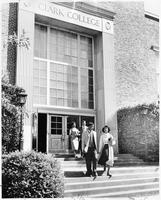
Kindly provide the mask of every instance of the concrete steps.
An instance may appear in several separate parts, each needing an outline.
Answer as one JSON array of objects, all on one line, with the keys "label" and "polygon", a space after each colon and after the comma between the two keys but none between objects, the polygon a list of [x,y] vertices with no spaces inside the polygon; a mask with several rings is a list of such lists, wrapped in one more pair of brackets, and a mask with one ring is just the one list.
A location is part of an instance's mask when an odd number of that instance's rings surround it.
[{"label": "concrete steps", "polygon": [[130,197],[143,196],[154,195],[158,195],[158,189],[154,188],[155,189],[151,188],[147,188],[149,189],[143,189],[135,190],[137,189],[127,191],[119,192],[116,191],[115,193],[110,193],[110,191],[107,195],[107,193],[104,193],[96,195],[90,195],[91,198],[99,198],[114,197],[122,197],[126,198],[124,197],[129,197],[128,199],[130,198],[131,199]]},{"label": "concrete steps", "polygon": [[[104,197],[115,196],[120,196],[123,195],[124,197],[124,192],[126,192],[126,194],[131,192],[134,193],[134,190],[141,190],[143,194],[143,190],[152,189],[156,191],[157,192],[159,185],[158,183],[138,183],[140,184],[136,184],[124,185],[120,186],[120,185],[115,186],[111,186],[97,187],[89,188],[89,187],[84,189],[70,190],[65,191],[65,197],[80,196],[95,197],[93,196],[102,197],[102,193]],[[120,194],[121,192],[121,195]]]},{"label": "concrete steps", "polygon": [[111,168],[112,177],[110,178],[106,176],[106,173],[103,173],[103,169],[102,166],[97,166],[98,178],[88,177],[85,176],[86,169],[85,165],[85,161],[81,159],[76,159],[72,157],[59,157],[62,167],[64,171],[65,179],[65,192],[64,197],[75,197],[77,196],[93,198],[116,197],[126,197],[147,194],[158,194],[159,190],[159,168],[157,164],[152,163],[149,165],[133,155],[127,154],[119,155],[115,159],[115,166]]}]

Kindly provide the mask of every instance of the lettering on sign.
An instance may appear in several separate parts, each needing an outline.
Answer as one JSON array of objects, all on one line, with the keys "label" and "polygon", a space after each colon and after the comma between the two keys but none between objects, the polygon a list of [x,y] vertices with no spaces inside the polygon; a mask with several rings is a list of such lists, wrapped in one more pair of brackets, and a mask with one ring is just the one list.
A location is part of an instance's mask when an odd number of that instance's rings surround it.
[{"label": "lettering on sign", "polygon": [[38,6],[40,10],[48,12],[55,15],[65,17],[62,11],[59,9],[52,6],[46,6],[48,5],[44,3],[40,3],[42,4],[38,4],[40,5]]},{"label": "lettering on sign", "polygon": [[112,22],[110,21],[108,20],[107,19],[105,23],[102,18],[88,14],[73,9],[67,8],[63,6],[58,5],[51,3],[40,1],[30,1],[30,3],[26,3],[25,1],[20,1],[20,8],[34,12],[34,13],[50,17],[55,18],[55,19],[71,23],[81,26],[86,27],[90,29],[112,33],[113,26],[111,28]]},{"label": "lettering on sign", "polygon": [[53,15],[55,15],[59,17],[62,17],[74,20],[76,23],[79,22],[92,25],[95,26],[100,27],[101,23],[100,22],[100,18],[97,19],[96,17],[90,16],[86,14],[84,14],[80,12],[68,11],[68,9],[64,9],[64,10],[58,7],[53,6],[53,4],[40,3],[38,7],[41,10],[49,13]]},{"label": "lettering on sign", "polygon": [[73,12],[67,12],[67,17],[72,18],[72,19],[77,20],[84,23],[91,24],[95,26],[98,26],[99,28],[99,20],[86,16],[84,16],[80,14]]}]

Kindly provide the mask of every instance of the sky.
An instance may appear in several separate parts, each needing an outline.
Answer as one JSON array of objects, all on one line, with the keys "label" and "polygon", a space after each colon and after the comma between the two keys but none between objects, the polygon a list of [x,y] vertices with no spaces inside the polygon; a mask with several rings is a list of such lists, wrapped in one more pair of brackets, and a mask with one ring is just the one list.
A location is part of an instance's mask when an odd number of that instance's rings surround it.
[{"label": "sky", "polygon": [[145,4],[144,3],[145,7],[145,11],[151,12],[152,13],[156,15],[160,15],[161,11],[160,8],[161,10],[161,1],[159,0],[144,0]]}]

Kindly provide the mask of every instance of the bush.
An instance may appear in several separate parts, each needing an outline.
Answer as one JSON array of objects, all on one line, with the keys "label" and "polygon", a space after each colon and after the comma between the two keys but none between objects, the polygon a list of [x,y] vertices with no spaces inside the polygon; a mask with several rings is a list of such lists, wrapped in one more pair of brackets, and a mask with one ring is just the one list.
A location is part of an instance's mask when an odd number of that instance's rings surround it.
[{"label": "bush", "polygon": [[33,152],[35,151],[27,152],[21,152],[17,151],[11,153],[7,155],[3,155],[2,162],[2,197],[5,198],[52,198],[63,197],[64,190],[63,175],[60,169],[59,162],[54,158],[52,156],[41,153]]},{"label": "bush", "polygon": [[21,128],[20,130],[21,122],[20,117],[22,111],[22,116],[24,116],[24,110],[21,110],[20,101],[18,95],[22,92],[24,92],[25,91],[21,88],[17,86],[14,86],[10,84],[6,81],[2,79],[2,100],[1,98],[2,104],[2,152],[4,153],[8,153],[19,149],[19,141],[22,141],[22,131],[20,135]]},{"label": "bush", "polygon": [[126,108],[119,110],[117,114],[118,126],[118,135],[119,153],[131,153],[147,161],[154,162],[152,161],[158,162],[159,158],[159,105],[153,104],[149,104],[151,105],[139,105],[135,107],[131,108]]}]

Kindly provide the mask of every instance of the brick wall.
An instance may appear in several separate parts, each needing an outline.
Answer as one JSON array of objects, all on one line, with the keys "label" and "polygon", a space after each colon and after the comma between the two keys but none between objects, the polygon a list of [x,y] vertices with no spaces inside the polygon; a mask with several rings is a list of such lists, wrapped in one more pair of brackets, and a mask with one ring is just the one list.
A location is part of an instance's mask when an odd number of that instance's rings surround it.
[{"label": "brick wall", "polygon": [[[12,3],[8,4],[2,4],[2,45],[3,43],[7,44],[6,43],[8,36],[9,35],[13,35],[14,32],[17,33],[17,8],[18,4],[16,3]],[[3,47],[2,52],[2,68],[4,71],[7,70],[9,78],[9,80],[11,84],[15,84],[16,78],[16,55],[16,46],[12,44],[8,44],[10,45]]]},{"label": "brick wall", "polygon": [[151,45],[159,45],[159,26],[158,22],[151,20],[152,21],[147,20],[144,16],[144,4],[141,2],[129,2],[131,3],[124,2],[114,3],[114,9],[116,13],[114,22],[115,40],[115,60],[117,96],[117,104],[118,108],[130,106],[135,106],[139,104],[147,103],[151,103],[157,100],[157,90],[156,67],[155,59],[157,57],[151,49]]},{"label": "brick wall", "polygon": [[[116,13],[114,24],[115,22],[115,58],[116,80],[117,104],[118,108],[131,107],[145,103],[150,104],[156,101],[158,95],[157,80],[157,69],[159,57],[158,53],[151,50],[151,46],[154,45],[159,46],[159,25],[156,21],[145,18],[144,13],[144,5],[140,2],[131,2],[129,3],[115,3],[114,8]],[[147,160],[158,161],[159,147],[159,123],[158,119],[150,115],[143,115],[142,112],[137,109],[129,109],[125,116],[122,114],[128,110],[124,109],[117,114],[123,116],[122,121],[118,120],[118,133],[119,153],[132,153]]]},{"label": "brick wall", "polygon": [[156,102],[158,94],[157,77],[158,79],[157,69],[159,65],[159,54],[151,50],[151,45],[159,46],[159,22],[144,17],[144,6],[143,2],[112,2],[109,4],[103,3],[99,3],[100,7],[109,9],[116,13],[114,20],[115,62],[115,72],[117,104],[118,111],[118,135],[119,153],[132,153],[147,160],[158,160],[159,148],[159,124],[158,119],[150,115],[143,115],[142,112],[135,108],[127,109],[123,108],[132,107],[143,104],[149,104]]}]

